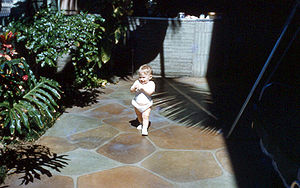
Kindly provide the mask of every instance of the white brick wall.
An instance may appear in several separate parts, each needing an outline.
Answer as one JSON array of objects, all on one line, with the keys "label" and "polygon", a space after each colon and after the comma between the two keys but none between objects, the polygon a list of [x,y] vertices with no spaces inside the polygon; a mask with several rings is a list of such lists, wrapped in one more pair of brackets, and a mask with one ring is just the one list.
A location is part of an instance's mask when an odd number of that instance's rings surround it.
[{"label": "white brick wall", "polygon": [[[155,39],[157,27],[160,27],[156,25],[162,24],[163,19],[167,20],[168,24],[162,47],[163,47],[163,61],[162,61],[160,52],[156,56],[149,64],[153,69],[154,74],[162,75],[161,68],[161,62],[164,62],[164,72],[166,77],[180,76],[184,76],[205,77],[206,75],[210,45],[213,28],[214,20],[210,19],[168,19],[162,18],[160,21],[159,18],[155,18],[155,20],[151,20],[153,28],[148,26],[143,30],[138,27],[144,27],[143,24],[133,27],[131,24],[131,28],[135,28],[139,32],[135,38],[139,42],[143,41],[148,46],[150,42],[155,44]],[[147,20],[152,18],[130,18],[133,19],[138,19],[138,21],[133,21],[132,23],[147,23]],[[142,56],[141,52],[137,49],[138,53],[134,56]],[[144,33],[149,33],[153,32],[153,35],[143,34]],[[141,44],[137,47],[140,48]],[[155,24],[152,22],[158,22]]]}]

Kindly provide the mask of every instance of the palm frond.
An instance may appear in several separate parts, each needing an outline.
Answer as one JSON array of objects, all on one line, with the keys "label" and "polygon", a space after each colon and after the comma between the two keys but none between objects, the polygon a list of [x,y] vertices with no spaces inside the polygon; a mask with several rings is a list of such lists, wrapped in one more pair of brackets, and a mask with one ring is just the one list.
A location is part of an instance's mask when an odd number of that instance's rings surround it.
[{"label": "palm frond", "polygon": [[202,85],[194,85],[189,83],[181,82],[180,79],[164,79],[156,78],[154,81],[158,83],[156,88],[157,94],[153,95],[154,105],[159,113],[164,116],[171,120],[186,126],[191,127],[198,127],[208,133],[216,132],[220,129],[217,123],[218,118],[215,114],[215,107],[212,98],[208,89]]}]

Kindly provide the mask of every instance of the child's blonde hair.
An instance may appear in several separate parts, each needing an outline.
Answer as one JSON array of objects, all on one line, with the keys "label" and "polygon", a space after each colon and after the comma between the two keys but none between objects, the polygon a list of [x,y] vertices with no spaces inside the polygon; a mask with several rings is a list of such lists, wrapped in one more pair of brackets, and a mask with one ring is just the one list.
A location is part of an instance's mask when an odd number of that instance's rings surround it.
[{"label": "child's blonde hair", "polygon": [[141,66],[138,71],[140,75],[141,74],[152,75],[152,69],[149,65],[145,64]]}]

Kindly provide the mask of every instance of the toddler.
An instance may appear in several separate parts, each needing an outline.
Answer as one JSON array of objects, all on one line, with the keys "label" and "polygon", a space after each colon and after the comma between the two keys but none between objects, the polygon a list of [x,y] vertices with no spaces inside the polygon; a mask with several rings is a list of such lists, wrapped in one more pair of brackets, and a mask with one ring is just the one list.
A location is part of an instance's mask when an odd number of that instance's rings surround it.
[{"label": "toddler", "polygon": [[149,118],[151,110],[151,105],[152,107],[153,103],[151,96],[155,91],[155,84],[152,80],[151,82],[152,76],[152,68],[147,65],[143,65],[138,69],[139,79],[134,82],[130,89],[131,92],[135,92],[135,96],[132,100],[132,104],[134,107],[139,123],[138,127],[137,128],[138,130],[142,130],[142,134],[143,136],[147,136],[148,134]]}]

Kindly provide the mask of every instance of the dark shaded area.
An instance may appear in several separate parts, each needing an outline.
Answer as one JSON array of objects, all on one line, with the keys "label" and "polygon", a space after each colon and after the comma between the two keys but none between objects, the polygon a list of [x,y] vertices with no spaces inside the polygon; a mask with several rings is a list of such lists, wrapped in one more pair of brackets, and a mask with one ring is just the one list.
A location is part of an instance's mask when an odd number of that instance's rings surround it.
[{"label": "dark shaded area", "polygon": [[18,146],[6,148],[3,150],[1,150],[0,162],[0,166],[5,166],[9,169],[14,170],[9,172],[9,175],[14,174],[25,174],[19,179],[22,179],[22,184],[26,185],[31,182],[33,182],[35,178],[40,180],[41,175],[46,175],[50,178],[52,176],[51,172],[47,169],[51,168],[59,172],[63,168],[68,164],[66,161],[70,160],[65,157],[68,155],[58,155],[55,153],[50,152],[50,149],[44,146],[40,145],[18,145]]},{"label": "dark shaded area", "polygon": [[59,102],[59,106],[63,106],[64,107],[60,110],[64,110],[64,108],[70,108],[74,106],[80,107],[84,107],[97,103],[97,97],[100,95],[105,93],[105,90],[101,88],[81,89],[83,88],[76,87],[73,85],[75,78],[75,72],[73,64],[72,65],[71,55],[66,55],[68,56],[63,57],[61,62],[62,66],[58,71],[55,70],[51,72],[52,74],[48,77],[53,77],[55,80],[59,82],[61,86],[61,90],[63,91],[62,95],[62,99]]},{"label": "dark shaded area", "polygon": [[[221,31],[218,25],[214,30],[213,43],[208,70],[208,83],[220,118],[218,122],[219,126],[223,128],[225,137],[232,125],[263,66],[275,44],[292,9],[294,1],[250,2],[247,1],[243,2],[237,1],[228,6],[222,17],[221,24]],[[285,83],[292,86],[299,82],[299,69],[296,68],[299,61],[297,55],[299,51],[299,42],[294,41],[291,48],[280,63],[279,68],[275,70],[276,65],[280,59],[295,30],[299,25],[298,17],[296,14],[291,24],[274,55],[266,72],[254,93],[254,94],[232,134],[226,141],[227,146],[239,187],[285,187],[278,175],[274,170],[270,159],[262,153],[259,142],[262,135],[257,134],[257,131],[250,126],[254,118],[254,104],[257,103],[259,94],[268,79],[275,80]],[[270,131],[274,131],[272,121],[267,121],[266,126],[272,127]],[[276,98],[281,102],[286,103],[285,98]],[[275,99],[276,92],[268,97]],[[277,73],[270,77],[273,71]],[[281,90],[281,96],[285,94]],[[286,129],[285,125],[282,129]]]},{"label": "dark shaded area", "polygon": [[[232,121],[231,117],[235,115],[232,110],[234,105],[236,105],[237,99],[230,102],[224,101],[219,97],[217,102],[206,89],[202,89],[199,84],[196,86],[191,83],[183,82],[177,79],[155,78],[154,80],[156,84],[156,95],[153,97],[155,109],[162,115],[166,116],[168,118],[181,123],[182,125],[201,128],[201,132],[208,134],[219,134],[223,132],[225,138],[226,134],[222,131],[227,130],[224,127],[226,115],[231,115],[228,119],[228,121]],[[242,119],[241,124],[229,139],[226,139],[226,148],[230,155],[230,157],[238,187],[247,188],[283,187],[282,181],[272,166],[272,161],[261,150],[259,143],[259,137],[257,134],[255,129],[251,128],[252,116],[251,119],[248,111],[246,114],[247,118]],[[221,89],[227,89],[225,93],[230,92],[232,98],[237,95],[229,88],[224,87]]]},{"label": "dark shaded area", "polygon": [[91,105],[97,103],[97,97],[105,92],[98,89],[79,89],[66,86],[62,88],[64,92],[62,96],[61,102],[62,104],[65,108],[69,108],[74,106],[83,107]]},{"label": "dark shaded area", "polygon": [[[133,120],[131,120],[129,121],[130,125],[136,128],[136,126],[137,128],[140,124],[137,118]],[[151,122],[150,120],[148,127],[149,129],[151,126]]]},{"label": "dark shaded area", "polygon": [[[47,7],[47,0],[26,0],[24,1],[14,1],[8,2],[12,4],[10,5],[9,5],[10,12],[6,12],[8,13],[4,16],[0,17],[1,24],[6,25],[10,23],[11,19],[17,19],[23,16],[31,17],[39,10]],[[51,10],[57,10],[57,4],[56,0],[51,0],[49,3]],[[2,8],[8,9],[8,7],[1,7],[2,5],[2,1],[0,1],[0,10],[3,11]],[[13,5],[12,9],[10,6]]]},{"label": "dark shaded area", "polygon": [[262,143],[267,152],[271,154],[276,162],[280,171],[284,171],[283,175],[289,185],[290,184],[297,179],[298,169],[300,169],[300,150],[299,146],[300,142],[300,112],[299,108],[300,100],[300,88],[280,83],[269,83],[262,91],[259,98],[259,102],[257,104],[256,116],[254,124],[260,138],[262,138]]},{"label": "dark shaded area", "polygon": [[[128,39],[125,45],[121,44],[117,45],[113,50],[112,57],[112,61],[106,65],[108,66],[103,68],[103,74],[100,75],[105,75],[105,72],[109,72],[118,76],[124,77],[133,73],[143,64],[151,62],[162,50],[163,43],[166,32],[168,25],[168,20],[149,20],[141,19],[138,24],[133,18],[128,22],[130,22],[133,27],[133,29],[129,32]],[[149,40],[150,37],[153,40]]]},{"label": "dark shaded area", "polygon": [[[149,6],[149,1],[147,0],[134,0],[134,16],[144,16],[165,17],[172,18],[177,17],[178,13],[181,12],[185,12],[186,15],[194,15],[198,17],[202,13],[206,13],[211,11],[215,11],[220,12],[224,10],[226,4],[225,0],[220,1],[214,0],[201,0],[187,1],[173,0],[172,2],[161,0],[154,0],[153,7]],[[152,11],[148,10],[150,9],[154,9]],[[226,2],[229,3],[229,1]]]},{"label": "dark shaded area", "polygon": [[61,105],[67,108],[74,106],[83,107],[93,104],[97,102],[97,96],[105,92],[100,89],[95,88],[89,89],[83,89],[75,87],[73,85],[75,78],[75,71],[74,66],[72,63],[72,56],[69,54],[64,56],[58,60],[58,69],[55,69],[51,71],[48,70],[48,77],[52,77],[57,81],[59,82],[61,86],[61,90],[63,91],[62,98],[60,101]]},{"label": "dark shaded area", "polygon": [[[213,105],[205,106],[219,119],[213,123],[206,124],[210,129],[221,128],[225,136],[226,136],[249,92],[275,44],[296,1],[240,1],[196,1],[183,3],[178,1],[170,3],[158,1],[162,11],[156,16],[175,17],[180,12],[197,16],[208,11],[215,11],[221,18],[214,26],[207,75],[208,84],[210,89]],[[254,104],[258,102],[259,93],[267,81],[277,81],[293,87],[300,83],[299,74],[299,38],[298,36],[286,53],[284,52],[299,25],[299,10],[293,20],[276,51],[268,68],[230,138],[226,140],[227,145],[234,171],[239,187],[284,187],[281,180],[271,164],[271,159],[262,153],[259,143],[261,137],[251,125],[255,118]],[[204,118],[202,110],[197,110],[185,99],[168,86],[165,81],[157,80],[158,91],[167,92],[157,96],[159,100],[164,98],[162,109],[170,112],[165,115],[179,121],[192,111],[196,111],[196,115],[189,118],[192,125]],[[185,85],[174,80],[167,81],[176,86],[201,104],[206,97],[203,93],[193,91],[193,86]],[[140,1],[141,7],[136,7],[136,16],[148,16],[146,7]],[[267,126],[272,128],[272,123],[266,119]],[[292,147],[297,141],[289,139]],[[293,136],[300,137],[296,130]],[[284,98],[277,98],[285,104]],[[283,97],[285,92],[279,91]],[[279,67],[275,67],[280,60]],[[274,95],[268,97],[275,99]],[[298,89],[295,94],[299,95]],[[286,126],[280,128],[286,129]]]},{"label": "dark shaded area", "polygon": [[29,17],[34,15],[39,9],[44,8],[47,6],[47,0],[27,0],[25,1],[18,1],[18,2],[14,4],[14,6],[11,10],[10,18],[11,17],[15,17],[17,18],[22,16],[23,15],[29,16]]},{"label": "dark shaded area", "polygon": [[176,79],[168,78],[155,78],[154,80],[156,84],[156,92],[153,97],[154,101],[154,105],[158,108],[159,113],[163,115],[168,118],[187,126],[196,126],[204,128],[209,127],[211,132],[216,132],[221,129],[217,122],[218,117],[215,105],[213,102],[208,90],[205,90],[205,84],[203,88],[194,86],[186,83],[181,82]]},{"label": "dark shaded area", "polygon": [[138,119],[137,118],[133,120],[131,120],[129,121],[130,125],[134,127],[138,127],[139,123]]}]

